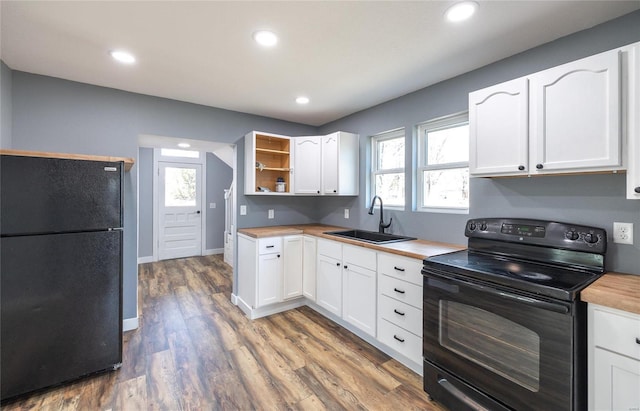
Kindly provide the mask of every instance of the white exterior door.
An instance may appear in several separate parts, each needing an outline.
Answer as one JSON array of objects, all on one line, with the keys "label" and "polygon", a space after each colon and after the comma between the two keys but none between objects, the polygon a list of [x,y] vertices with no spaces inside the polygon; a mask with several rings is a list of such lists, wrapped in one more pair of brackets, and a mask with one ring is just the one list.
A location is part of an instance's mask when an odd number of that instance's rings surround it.
[{"label": "white exterior door", "polygon": [[202,191],[202,166],[199,164],[159,162],[158,204],[159,225],[158,248],[158,255],[160,260],[201,255],[202,227],[201,201]]}]

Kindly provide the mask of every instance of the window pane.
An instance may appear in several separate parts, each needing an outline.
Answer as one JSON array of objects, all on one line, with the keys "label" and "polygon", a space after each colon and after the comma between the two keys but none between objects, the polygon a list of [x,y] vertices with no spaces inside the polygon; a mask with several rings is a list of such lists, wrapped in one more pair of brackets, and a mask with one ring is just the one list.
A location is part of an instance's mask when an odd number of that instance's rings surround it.
[{"label": "window pane", "polygon": [[378,170],[404,168],[405,147],[404,138],[393,138],[395,139],[381,140],[377,142],[377,148]]},{"label": "window pane", "polygon": [[170,157],[178,157],[195,158],[199,158],[201,154],[197,151],[188,150],[172,149],[168,149],[162,148],[161,151],[161,156]]},{"label": "window pane", "polygon": [[467,162],[469,155],[469,126],[466,124],[435,131],[427,132],[427,164],[430,165],[457,162]]},{"label": "window pane", "polygon": [[423,172],[423,207],[436,207],[465,208],[469,208],[469,175],[468,168],[457,168],[455,169],[431,170]]},{"label": "window pane", "polygon": [[196,206],[196,170],[192,168],[181,168],[165,167],[165,207],[188,206]]},{"label": "window pane", "polygon": [[388,174],[380,174],[375,176],[375,194],[382,198],[384,205],[397,206],[404,206],[405,195],[404,182],[404,173],[390,173]]}]

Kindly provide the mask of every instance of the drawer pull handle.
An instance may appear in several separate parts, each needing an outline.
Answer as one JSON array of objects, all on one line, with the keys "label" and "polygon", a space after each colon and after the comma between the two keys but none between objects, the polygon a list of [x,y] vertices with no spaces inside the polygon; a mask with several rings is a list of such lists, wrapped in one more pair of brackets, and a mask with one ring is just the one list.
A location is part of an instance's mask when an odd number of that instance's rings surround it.
[{"label": "drawer pull handle", "polygon": [[405,271],[405,269],[400,267],[394,266],[394,269],[398,271],[403,272]]},{"label": "drawer pull handle", "polygon": [[336,266],[340,266],[341,264],[342,263],[338,262],[337,261]]},{"label": "drawer pull handle", "polygon": [[396,309],[394,309],[394,312],[399,315],[403,316],[406,314],[403,312],[401,312]]},{"label": "drawer pull handle", "polygon": [[266,248],[274,248],[274,245],[267,245]]},{"label": "drawer pull handle", "polygon": [[394,291],[401,294],[405,294],[405,291],[404,290],[400,290],[396,288],[394,288]]},{"label": "drawer pull handle", "polygon": [[402,343],[404,343],[405,340],[395,335],[392,337],[398,341]]},{"label": "drawer pull handle", "polygon": [[637,344],[640,344],[640,338],[636,337],[635,340]]}]

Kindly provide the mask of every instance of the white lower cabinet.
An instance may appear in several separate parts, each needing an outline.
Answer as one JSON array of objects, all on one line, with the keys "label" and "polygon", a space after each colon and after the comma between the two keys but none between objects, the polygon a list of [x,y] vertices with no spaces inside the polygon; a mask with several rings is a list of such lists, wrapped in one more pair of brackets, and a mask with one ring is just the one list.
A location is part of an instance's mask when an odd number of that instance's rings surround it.
[{"label": "white lower cabinet", "polygon": [[312,301],[316,301],[316,285],[317,241],[315,237],[305,235],[303,238],[303,278],[302,283],[304,296]]},{"label": "white lower cabinet", "polygon": [[594,411],[607,410],[640,410],[640,315],[601,306],[589,304],[588,309],[588,319],[589,341],[588,345],[589,365],[588,375],[589,381],[589,409]]},{"label": "white lower cabinet", "polygon": [[342,274],[342,245],[337,242],[322,239],[318,239],[317,244],[317,277],[316,300],[317,304],[332,313],[338,316],[342,316],[342,289],[343,285]]},{"label": "white lower cabinet", "polygon": [[375,337],[376,335],[376,252],[362,247],[343,245],[343,319],[357,327],[368,334]]},{"label": "white lower cabinet", "polygon": [[257,302],[256,307],[260,307],[282,301],[282,262],[281,253],[275,254],[267,254],[258,256],[258,269],[257,276],[258,280],[257,295]]},{"label": "white lower cabinet", "polygon": [[283,236],[283,252],[284,256],[283,271],[283,299],[289,299],[301,296],[303,295],[303,262],[304,256],[303,252],[304,244],[302,235]]},{"label": "white lower cabinet", "polygon": [[391,347],[417,365],[422,363],[422,341],[423,325],[422,308],[423,294],[422,260],[409,258],[383,253],[378,253],[378,313],[377,317],[378,331],[378,340]]}]

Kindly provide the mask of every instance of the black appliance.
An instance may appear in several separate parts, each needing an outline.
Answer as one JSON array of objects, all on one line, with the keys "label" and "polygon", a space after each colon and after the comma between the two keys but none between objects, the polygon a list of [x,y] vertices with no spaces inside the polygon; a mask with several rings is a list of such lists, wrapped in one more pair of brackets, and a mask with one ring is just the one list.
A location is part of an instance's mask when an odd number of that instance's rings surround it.
[{"label": "black appliance", "polygon": [[579,301],[579,292],[604,273],[604,256],[606,249],[606,232],[598,228],[540,220],[504,218],[469,219],[465,229],[469,249],[424,259],[423,323],[424,389],[433,398],[453,410],[586,410],[586,303]]},{"label": "black appliance", "polygon": [[122,360],[122,257],[123,163],[1,155],[0,160],[0,276],[1,309],[0,328],[0,388],[2,401],[28,392],[55,385],[103,370],[119,368]]}]

